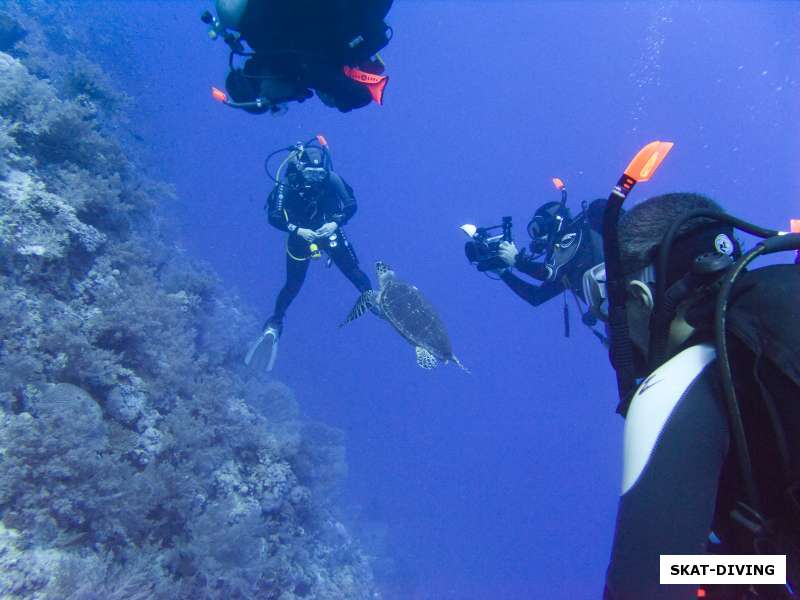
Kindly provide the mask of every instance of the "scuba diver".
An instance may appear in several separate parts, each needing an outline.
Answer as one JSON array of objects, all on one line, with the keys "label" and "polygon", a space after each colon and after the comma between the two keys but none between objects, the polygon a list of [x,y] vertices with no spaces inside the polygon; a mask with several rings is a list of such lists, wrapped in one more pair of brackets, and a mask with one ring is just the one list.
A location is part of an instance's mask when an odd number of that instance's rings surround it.
[{"label": "scuba diver", "polygon": [[[746,267],[759,255],[800,248],[800,235],[765,229],[725,214],[714,201],[696,194],[666,194],[639,204],[619,218],[622,203],[636,181],[646,181],[669,150],[670,144],[660,147],[661,157],[633,161],[609,198],[603,225],[605,261],[584,273],[584,289],[593,313],[607,323],[611,337],[611,359],[617,375],[620,398],[619,412],[626,418],[622,488],[604,600],[717,598],[726,600],[796,598],[800,579],[800,351],[798,301],[800,297],[800,264],[775,264],[750,271]],[[787,554],[787,585],[709,586],[660,584],[660,556],[709,554]],[[734,236],[735,228],[765,239],[745,253]],[[645,178],[636,179],[640,166]]]},{"label": "scuba diver", "polygon": [[[244,362],[272,370],[277,353],[278,341],[282,333],[284,316],[289,306],[301,289],[311,262],[321,257],[323,251],[327,256],[327,265],[335,264],[362,294],[372,288],[369,278],[360,268],[356,254],[343,228],[356,212],[357,206],[352,187],[334,171],[328,144],[322,135],[305,142],[277,150],[269,155],[265,162],[265,171],[276,184],[267,199],[268,222],[274,227],[288,234],[285,246],[286,262],[286,282],[277,297],[273,313],[265,324],[262,335],[251,345]],[[270,160],[282,152],[289,152],[273,177],[269,169]]]},{"label": "scuba diver", "polygon": [[[569,313],[566,294],[572,295],[584,322],[599,339],[605,343],[604,335],[592,328],[598,320],[584,308],[582,276],[586,270],[602,261],[602,220],[605,198],[582,204],[582,211],[574,219],[567,205],[567,191],[563,182],[556,178],[552,181],[561,194],[561,201],[546,202],[536,212],[526,228],[531,240],[528,250],[518,249],[511,237],[511,218],[505,217],[501,226],[490,228],[478,228],[473,225],[465,225],[460,228],[471,238],[465,246],[466,258],[482,272],[490,272],[498,276],[518,296],[533,306],[538,306],[564,293],[564,316],[565,336],[569,337]],[[525,281],[513,273],[512,268],[540,282],[538,285]],[[492,236],[492,229],[502,229],[502,233]]]},{"label": "scuba diver", "polygon": [[[304,102],[316,93],[322,102],[343,112],[366,106],[373,101],[381,103],[388,79],[379,52],[391,40],[392,30],[384,21],[394,0],[216,0],[216,17],[206,10],[201,19],[210,27],[209,34],[212,39],[222,38],[230,48],[229,69],[225,84],[227,93],[214,88],[212,97],[225,104],[255,114],[283,112],[290,101]],[[236,58],[245,60],[242,66],[236,66]]]}]

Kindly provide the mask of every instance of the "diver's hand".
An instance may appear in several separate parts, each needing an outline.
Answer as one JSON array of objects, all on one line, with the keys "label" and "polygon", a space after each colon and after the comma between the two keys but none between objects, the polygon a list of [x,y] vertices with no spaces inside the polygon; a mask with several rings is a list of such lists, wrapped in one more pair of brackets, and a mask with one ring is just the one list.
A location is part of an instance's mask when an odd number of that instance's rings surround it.
[{"label": "diver's hand", "polygon": [[513,242],[504,241],[499,244],[498,251],[498,256],[510,267],[515,264],[519,251]]},{"label": "diver's hand", "polygon": [[338,229],[338,225],[335,221],[326,223],[316,230],[316,235],[321,238],[328,237],[334,233]]},{"label": "diver's hand", "polygon": [[313,230],[302,228],[298,228],[295,232],[297,235],[307,242],[311,243],[317,238],[317,234]]}]

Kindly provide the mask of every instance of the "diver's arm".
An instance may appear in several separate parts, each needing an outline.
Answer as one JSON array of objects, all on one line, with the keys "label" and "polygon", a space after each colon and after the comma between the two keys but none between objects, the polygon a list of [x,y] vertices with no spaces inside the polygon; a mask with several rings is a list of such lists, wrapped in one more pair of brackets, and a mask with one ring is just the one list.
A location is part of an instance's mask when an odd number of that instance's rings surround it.
[{"label": "diver's arm", "polygon": [[294,232],[297,228],[297,226],[289,222],[286,208],[286,201],[288,192],[284,185],[277,185],[269,195],[268,200],[268,222],[274,227],[282,231],[289,232]]},{"label": "diver's arm", "polygon": [[337,173],[331,171],[329,179],[329,189],[331,194],[335,195],[337,207],[334,213],[330,215],[331,220],[341,226],[347,223],[357,210],[357,203],[352,190]]},{"label": "diver's arm", "polygon": [[533,306],[539,306],[564,291],[563,286],[557,282],[548,282],[537,286],[524,281],[515,275],[510,270],[506,270],[500,274],[500,278],[521,298]]},{"label": "diver's arm", "polygon": [[503,241],[499,243],[498,251],[498,255],[507,266],[513,267],[530,276],[541,281],[546,281],[549,276],[548,270],[543,263],[537,261],[524,250],[518,250],[515,243],[510,241]]},{"label": "diver's arm", "polygon": [[731,487],[719,486],[730,443],[724,404],[717,387],[714,349],[707,345],[697,345],[684,350],[651,374],[638,389],[631,402],[624,428],[622,485],[610,562],[606,575],[606,598],[610,600],[647,598],[660,600],[694,598],[696,592],[688,586],[659,586],[659,563],[661,554],[703,554],[707,552],[709,532],[714,522],[715,506],[721,506],[720,520],[725,531],[728,511],[724,507],[732,505]]},{"label": "diver's arm", "polygon": [[546,281],[549,275],[548,271],[543,262],[537,261],[523,250],[517,256],[514,265],[515,268],[521,272],[534,278],[541,281]]}]

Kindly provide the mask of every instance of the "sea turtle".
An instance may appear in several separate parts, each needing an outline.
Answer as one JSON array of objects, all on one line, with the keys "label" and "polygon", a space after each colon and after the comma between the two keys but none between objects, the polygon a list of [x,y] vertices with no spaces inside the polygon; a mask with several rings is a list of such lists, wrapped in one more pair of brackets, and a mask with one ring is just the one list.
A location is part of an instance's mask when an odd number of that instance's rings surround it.
[{"label": "sea turtle", "polygon": [[377,313],[390,323],[416,350],[417,365],[425,369],[433,369],[441,362],[446,363],[451,361],[465,371],[469,372],[453,354],[451,343],[444,324],[430,303],[415,286],[397,279],[393,270],[386,263],[379,261],[375,263],[379,285],[379,291],[367,290],[359,298],[342,326],[354,320],[369,310]]}]

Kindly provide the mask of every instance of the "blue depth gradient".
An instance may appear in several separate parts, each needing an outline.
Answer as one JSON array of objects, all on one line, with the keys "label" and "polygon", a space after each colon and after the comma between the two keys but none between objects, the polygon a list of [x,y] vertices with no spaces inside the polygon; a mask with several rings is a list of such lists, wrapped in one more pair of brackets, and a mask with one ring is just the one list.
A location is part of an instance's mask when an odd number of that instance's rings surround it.
[{"label": "blue depth gradient", "polygon": [[134,41],[107,51],[106,62],[135,100],[130,129],[143,138],[154,174],[176,184],[179,200],[167,209],[189,254],[210,262],[226,284],[267,318],[284,277],[284,235],[268,226],[262,207],[271,186],[261,166],[268,151],[321,132],[330,140],[336,168],[355,188],[360,210],[346,230],[374,282],[373,262],[381,258],[426,293],[448,324],[456,353],[473,372],[470,376],[451,366],[427,373],[415,366],[413,349],[384,324],[368,316],[341,330],[336,328],[356,300],[356,292],[337,270],[315,263],[299,297],[289,311],[275,375],[295,389],[306,415],[346,430],[350,470],[342,501],[366,520],[384,524],[388,532],[377,569],[388,599],[458,599],[599,598],[610,548],[619,489],[623,421],[616,413],[614,376],[603,349],[581,325],[572,305],[572,339],[563,338],[562,298],[534,310],[504,286],[475,272],[464,260],[461,223],[498,224],[502,215],[513,215],[517,242],[528,244],[524,226],[539,203],[559,199],[549,180],[558,175],[568,184],[571,206],[606,195],[638,148],[655,139],[675,141],[675,147],[653,180],[635,189],[631,203],[665,191],[694,191],[711,195],[737,216],[786,230],[790,217],[800,218],[800,11],[798,2],[449,2],[397,0],[389,16],[396,37],[383,53],[391,77],[384,104],[342,115],[313,99],[276,118],[232,111],[210,100],[210,85],[223,85],[228,57],[224,43],[209,41],[198,15],[206,6],[196,2],[85,2],[89,21],[103,19]]}]

